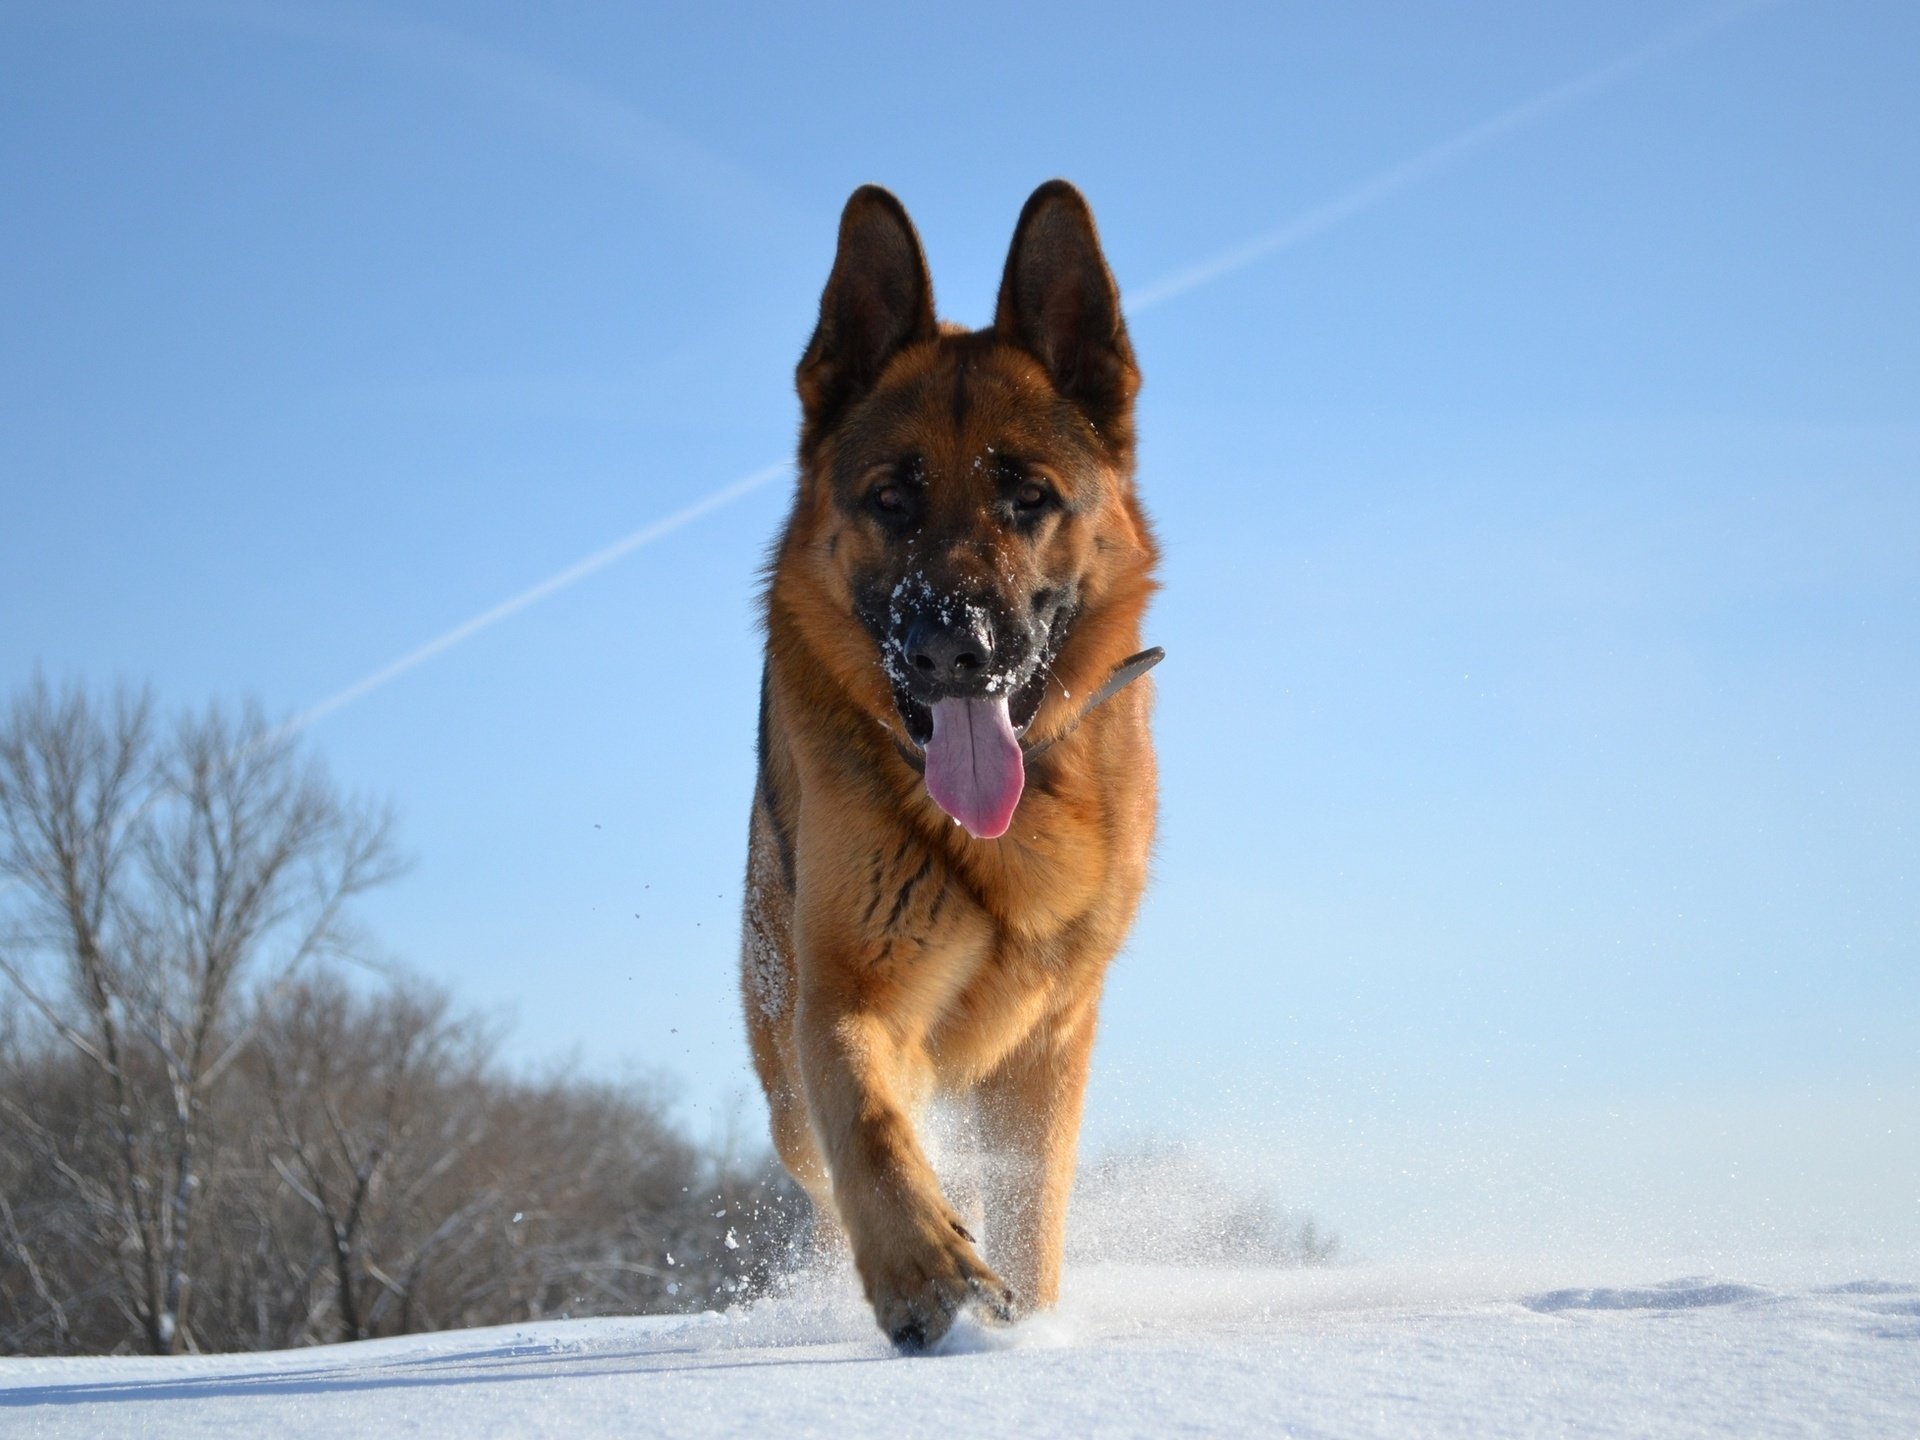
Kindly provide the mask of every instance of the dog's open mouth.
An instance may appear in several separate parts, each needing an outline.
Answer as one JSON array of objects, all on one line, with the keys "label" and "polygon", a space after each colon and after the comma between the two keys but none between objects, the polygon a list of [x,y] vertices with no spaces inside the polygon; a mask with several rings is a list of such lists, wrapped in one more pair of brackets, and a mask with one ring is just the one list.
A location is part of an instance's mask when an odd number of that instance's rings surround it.
[{"label": "dog's open mouth", "polygon": [[1046,671],[1039,667],[1033,677],[1013,691],[974,697],[947,697],[928,702],[900,695],[900,709],[910,735],[923,748],[925,781],[930,797],[975,839],[995,839],[1006,833],[1025,786],[1025,761],[1019,737],[1035,716],[1044,693]]}]

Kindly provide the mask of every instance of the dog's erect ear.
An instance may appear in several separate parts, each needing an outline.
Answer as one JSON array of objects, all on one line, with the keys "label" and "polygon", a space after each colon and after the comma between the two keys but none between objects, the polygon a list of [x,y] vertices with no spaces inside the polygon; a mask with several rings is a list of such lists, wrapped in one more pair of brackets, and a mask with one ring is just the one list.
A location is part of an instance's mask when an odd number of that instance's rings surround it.
[{"label": "dog's erect ear", "polygon": [[797,370],[796,381],[808,432],[816,432],[875,384],[887,362],[902,347],[937,335],[928,267],[917,235],[901,202],[885,188],[867,184],[854,192],[842,213],[835,263],[822,296],[818,325]]},{"label": "dog's erect ear", "polygon": [[1045,367],[1058,390],[1081,405],[1102,426],[1122,420],[1140,382],[1124,323],[1118,289],[1103,256],[1090,207],[1077,189],[1062,179],[1042,184],[1027,201],[1016,227],[998,299],[994,329],[1002,338],[1027,350]]}]

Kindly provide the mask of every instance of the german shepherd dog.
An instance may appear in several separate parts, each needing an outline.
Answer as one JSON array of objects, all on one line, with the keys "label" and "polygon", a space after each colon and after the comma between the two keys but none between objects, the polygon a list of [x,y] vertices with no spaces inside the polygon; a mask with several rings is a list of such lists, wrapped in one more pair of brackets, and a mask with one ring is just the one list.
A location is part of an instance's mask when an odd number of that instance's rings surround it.
[{"label": "german shepherd dog", "polygon": [[[794,508],[770,555],[764,595],[765,657],[743,923],[743,997],[751,1046],[781,1160],[810,1197],[823,1234],[843,1233],[880,1327],[903,1351],[935,1344],[970,1301],[1000,1320],[1055,1301],[1082,1101],[1104,972],[1130,928],[1145,881],[1156,807],[1148,686],[1124,684],[1158,655],[1136,655],[1157,550],[1134,491],[1133,403],[1140,378],[1088,204],[1072,185],[1054,180],[1032,194],[1016,226],[991,328],[971,332],[937,322],[923,249],[905,209],[888,190],[864,186],[846,204],[816,329],[796,372],[802,417]],[[916,1134],[916,1116],[934,1095],[965,1097],[1000,1189],[988,1214],[989,1263],[940,1184]]]}]

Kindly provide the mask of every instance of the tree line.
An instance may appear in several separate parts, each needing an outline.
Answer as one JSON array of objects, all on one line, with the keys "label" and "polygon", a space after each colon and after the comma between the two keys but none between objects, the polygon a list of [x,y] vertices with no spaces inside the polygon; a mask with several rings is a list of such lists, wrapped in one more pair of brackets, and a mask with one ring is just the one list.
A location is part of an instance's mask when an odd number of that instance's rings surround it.
[{"label": "tree line", "polygon": [[[648,1085],[518,1073],[501,1062],[498,1032],[435,986],[364,966],[371,942],[352,921],[353,901],[401,874],[388,812],[344,796],[315,758],[252,710],[232,719],[215,707],[162,723],[146,695],[125,691],[103,698],[33,680],[0,717],[0,1355],[265,1349],[557,1317],[701,1310],[763,1295],[789,1270],[809,1227],[806,1203],[767,1156],[688,1136]],[[1082,1166],[1069,1237],[1069,1259],[1240,1266],[1320,1264],[1339,1242],[1198,1147],[1145,1142]]]},{"label": "tree line", "polygon": [[161,723],[148,697],[126,691],[104,699],[34,679],[0,722],[0,1354],[259,1349],[557,1316],[706,1308],[764,1290],[791,1244],[804,1206],[763,1160],[739,1161],[682,1133],[650,1088],[560,1075],[531,1079],[503,1065],[495,1031],[422,982],[346,968],[368,945],[352,920],[352,902],[401,873],[388,813],[345,797],[298,741],[249,711],[234,720],[215,708]]}]

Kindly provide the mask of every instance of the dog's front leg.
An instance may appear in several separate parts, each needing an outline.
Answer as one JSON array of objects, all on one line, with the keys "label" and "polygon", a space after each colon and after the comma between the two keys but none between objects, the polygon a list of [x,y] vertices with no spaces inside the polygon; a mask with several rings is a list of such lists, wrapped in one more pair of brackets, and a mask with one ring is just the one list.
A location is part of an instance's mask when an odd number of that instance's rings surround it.
[{"label": "dog's front leg", "polygon": [[901,1035],[877,1013],[839,1003],[825,987],[803,992],[797,1021],[810,1107],[831,1174],[834,1198],[867,1296],[883,1331],[902,1349],[921,1349],[940,1340],[963,1305],[975,1298],[1001,1318],[1011,1314],[1012,1296],[975,1250],[970,1234],[945,1198],[912,1128],[911,1101],[924,1088],[925,1062],[918,1041]]},{"label": "dog's front leg", "polygon": [[1046,1021],[983,1082],[978,1090],[983,1141],[995,1179],[989,1222],[990,1253],[1013,1288],[1023,1311],[1051,1307],[1058,1297],[1068,1203],[1075,1173],[1082,1105],[1095,1029],[1098,996],[1088,996]]}]

